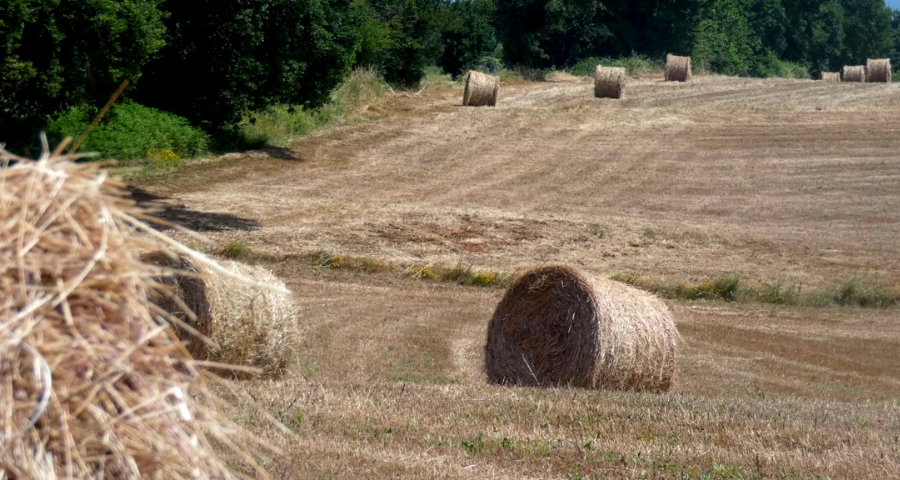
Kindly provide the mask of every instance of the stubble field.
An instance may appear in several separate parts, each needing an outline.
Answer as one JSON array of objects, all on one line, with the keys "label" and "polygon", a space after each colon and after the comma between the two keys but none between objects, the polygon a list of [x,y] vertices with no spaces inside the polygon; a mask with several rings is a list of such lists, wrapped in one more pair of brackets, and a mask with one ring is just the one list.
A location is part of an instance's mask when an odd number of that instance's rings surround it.
[{"label": "stubble field", "polygon": [[[241,382],[236,385],[294,432],[281,433],[244,401],[235,401],[231,413],[286,453],[265,461],[275,478],[899,478],[900,468],[900,310],[826,304],[779,305],[745,299],[736,302],[668,300],[683,338],[675,386],[667,395],[489,387],[481,370],[486,326],[503,289],[409,279],[405,268],[464,266],[504,274],[547,263],[569,263],[598,276],[631,275],[660,283],[693,284],[730,275],[753,288],[782,284],[801,292],[831,292],[855,277],[890,290],[900,287],[900,85],[850,85],[803,81],[699,77],[691,84],[667,84],[656,78],[633,79],[622,101],[593,99],[587,80],[558,74],[546,82],[516,82],[502,86],[498,108],[461,108],[462,87],[393,94],[371,104],[360,121],[308,137],[291,149],[275,149],[204,162],[143,182],[140,194],[166,207],[162,215],[205,233],[210,251],[239,246],[237,255],[271,268],[294,291],[306,332],[296,364],[284,378]],[[315,251],[364,259],[368,267],[334,268],[310,260]]]}]

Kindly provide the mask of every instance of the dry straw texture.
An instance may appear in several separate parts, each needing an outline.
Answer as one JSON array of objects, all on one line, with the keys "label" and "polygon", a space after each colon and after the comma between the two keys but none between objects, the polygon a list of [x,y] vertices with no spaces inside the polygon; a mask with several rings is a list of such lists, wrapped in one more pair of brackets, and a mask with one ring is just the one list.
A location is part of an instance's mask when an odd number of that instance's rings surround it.
[{"label": "dry straw texture", "polygon": [[[142,263],[136,252],[153,244],[158,248],[167,240],[138,219],[144,215],[125,194],[123,189],[95,167],[47,153],[38,161],[17,158],[0,149],[4,165],[0,172],[0,378],[0,471],[8,478],[125,478],[178,479],[232,478],[232,474],[216,452],[228,451],[252,464],[252,438],[218,412],[217,400],[204,385],[216,378],[200,370],[160,316],[154,314],[147,297],[154,270]],[[173,248],[189,249],[169,241]],[[144,229],[143,240],[134,234]],[[260,469],[255,474],[268,478]]]},{"label": "dry straw texture", "polygon": [[473,70],[467,73],[463,101],[463,106],[496,106],[499,93],[499,78],[481,73]]},{"label": "dry straw texture", "polygon": [[661,392],[669,390],[674,374],[679,337],[671,312],[663,302],[651,295],[612,281],[588,278],[571,268],[562,266],[550,266],[536,269],[524,274],[509,288],[490,321],[485,352],[485,367],[490,383],[532,386],[568,386]]},{"label": "dry straw texture", "polygon": [[678,56],[670,54],[667,54],[666,60],[665,77],[665,81],[687,82],[691,80],[692,76],[691,61],[691,57],[687,56]]},{"label": "dry straw texture", "polygon": [[821,80],[824,82],[841,82],[841,76],[840,72],[821,72]]},{"label": "dry straw texture", "polygon": [[866,83],[866,72],[864,66],[843,66],[843,82]]},{"label": "dry straw texture", "polygon": [[189,342],[188,347],[194,357],[230,364],[258,367],[271,376],[281,373],[294,357],[301,335],[297,312],[284,284],[266,268],[228,261],[223,266],[235,276],[251,279],[259,284],[271,286],[280,290],[258,288],[204,267],[200,262],[185,256],[172,257],[164,252],[155,252],[144,256],[144,260],[164,268],[158,280],[169,288],[153,295],[152,301],[212,342],[201,342],[193,332],[180,329],[180,336]]},{"label": "dry straw texture", "polygon": [[867,61],[866,72],[866,81],[870,83],[892,83],[892,76],[891,63],[890,59],[870,59]]},{"label": "dry straw texture", "polygon": [[619,67],[611,67],[597,66],[594,73],[594,95],[598,98],[612,98],[619,99],[623,99],[627,76],[626,69]]}]

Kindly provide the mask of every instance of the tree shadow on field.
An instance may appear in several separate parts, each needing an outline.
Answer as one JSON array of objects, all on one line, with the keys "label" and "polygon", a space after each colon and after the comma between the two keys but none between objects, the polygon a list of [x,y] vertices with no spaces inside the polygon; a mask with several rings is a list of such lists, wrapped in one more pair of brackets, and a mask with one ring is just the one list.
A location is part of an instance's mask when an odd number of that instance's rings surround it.
[{"label": "tree shadow on field", "polygon": [[[158,196],[138,187],[128,185],[127,189],[138,205],[150,209],[152,215],[157,218],[189,229],[198,232],[218,232],[232,230],[252,231],[257,230],[262,226],[257,221],[228,214],[204,212],[188,209],[183,204],[174,205],[163,202],[167,197]],[[162,230],[167,230],[171,228],[163,225],[155,225]]]}]

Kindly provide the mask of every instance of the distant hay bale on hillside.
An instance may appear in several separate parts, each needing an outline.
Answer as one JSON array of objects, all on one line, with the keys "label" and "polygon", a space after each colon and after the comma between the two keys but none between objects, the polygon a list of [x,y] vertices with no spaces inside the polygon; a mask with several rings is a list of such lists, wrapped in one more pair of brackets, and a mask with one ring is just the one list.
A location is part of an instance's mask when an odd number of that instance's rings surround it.
[{"label": "distant hay bale on hillside", "polygon": [[821,72],[821,80],[824,82],[841,82],[841,76],[840,72]]},{"label": "distant hay bale on hillside", "polygon": [[864,66],[843,66],[843,82],[862,83],[866,83],[866,72]]},{"label": "distant hay bale on hillside", "polygon": [[150,245],[160,249],[176,247],[187,254],[201,255],[163,236],[139,220],[147,215],[131,201],[126,191],[95,164],[73,162],[74,158],[50,153],[44,137],[44,151],[39,161],[14,156],[0,147],[0,283],[0,435],[0,479],[97,479],[220,479],[235,478],[219,455],[231,453],[229,461],[245,474],[254,466],[256,475],[269,478],[252,460],[262,453],[248,445],[252,438],[219,411],[220,402],[205,384],[214,378],[203,372],[156,314],[147,297],[155,270],[143,263],[135,252]]},{"label": "distant hay bale on hillside", "polygon": [[[237,282],[232,278],[206,268],[195,260],[182,256],[174,258],[163,252],[154,252],[143,256],[143,261],[165,268],[157,280],[167,287],[154,292],[150,300],[192,329],[212,341],[215,345],[201,341],[182,328],[179,336],[189,341],[189,350],[194,357],[234,365],[240,365],[260,368],[268,375],[280,374],[294,356],[301,337],[301,331],[296,310],[289,294],[270,289],[264,289]],[[260,284],[286,291],[284,284],[267,269],[231,261],[223,263],[224,267],[235,275],[252,280]]]},{"label": "distant hay bale on hillside", "polygon": [[597,66],[594,73],[594,95],[598,98],[610,98],[619,99],[623,99],[627,76],[626,69],[618,67],[611,67]]},{"label": "distant hay bale on hillside", "polygon": [[613,281],[588,278],[570,267],[550,266],[535,269],[519,277],[509,289],[498,306],[489,324],[485,356],[485,368],[489,381],[496,384],[551,387],[560,386],[663,392],[670,388],[675,369],[679,337],[671,311],[662,301],[651,295]]},{"label": "distant hay bale on hillside", "polygon": [[467,73],[463,101],[463,106],[496,106],[499,94],[499,87],[500,83],[498,77],[487,75],[477,71],[472,70]]},{"label": "distant hay bale on hillside", "polygon": [[666,60],[665,77],[665,81],[687,82],[691,80],[692,76],[691,61],[691,57],[687,56],[678,56],[670,54],[667,54]]},{"label": "distant hay bale on hillside", "polygon": [[892,83],[892,76],[891,63],[890,59],[870,59],[867,61],[866,72],[866,81],[869,83]]}]

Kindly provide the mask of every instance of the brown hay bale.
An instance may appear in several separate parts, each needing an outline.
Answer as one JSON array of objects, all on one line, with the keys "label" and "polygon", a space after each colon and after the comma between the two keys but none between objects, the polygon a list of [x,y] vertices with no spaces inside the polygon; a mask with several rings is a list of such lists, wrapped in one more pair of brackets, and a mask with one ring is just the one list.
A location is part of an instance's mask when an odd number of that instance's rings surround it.
[{"label": "brown hay bale", "polygon": [[868,59],[866,69],[866,81],[870,83],[892,83],[892,76],[891,63],[890,59]]},{"label": "brown hay bale", "polygon": [[692,79],[691,57],[687,56],[678,56],[670,54],[667,54],[666,60],[665,77],[665,81],[689,82]]},{"label": "brown hay bale", "polygon": [[679,337],[671,312],[664,303],[652,295],[612,281],[587,277],[571,268],[563,266],[550,266],[535,269],[519,277],[509,289],[495,311],[489,325],[485,356],[485,367],[490,383],[532,386],[565,386],[663,392],[670,388],[675,368]]},{"label": "brown hay bale", "polygon": [[[0,470],[11,478],[160,478],[183,479],[233,478],[230,469],[218,454],[224,450],[246,460],[259,476],[270,478],[251,460],[262,452],[248,446],[251,437],[217,410],[219,402],[204,383],[215,378],[201,370],[164,323],[160,323],[146,297],[158,270],[142,263],[136,252],[150,244],[162,249],[164,244],[191,252],[146,226],[139,218],[146,215],[128,197],[123,187],[110,179],[93,164],[74,164],[71,158],[48,153],[46,147],[39,162],[17,157],[0,148],[0,300],[0,422],[3,437]],[[150,238],[134,234],[140,230]]]},{"label": "brown hay bale", "polygon": [[499,94],[499,78],[494,76],[487,75],[477,71],[472,70],[467,73],[463,101],[463,106],[496,106]]},{"label": "brown hay bale", "polygon": [[866,83],[866,72],[864,66],[843,66],[843,82],[862,83]]},{"label": "brown hay bale", "polygon": [[626,82],[627,75],[625,69],[620,67],[606,67],[597,65],[594,74],[594,95],[598,98],[612,98],[619,99],[623,98]]},{"label": "brown hay bale", "polygon": [[211,340],[212,344],[192,339],[192,333],[180,328],[179,336],[189,341],[188,348],[194,357],[234,365],[257,367],[269,376],[282,373],[294,357],[301,334],[296,310],[284,284],[266,268],[230,261],[223,264],[233,275],[254,280],[257,284],[272,286],[282,291],[261,288],[236,282],[233,278],[208,269],[192,258],[181,256],[174,258],[164,252],[153,252],[142,257],[144,261],[165,268],[158,280],[169,288],[155,292],[150,300],[201,335]]},{"label": "brown hay bale", "polygon": [[826,82],[841,82],[841,76],[840,72],[821,72],[821,81]]}]

